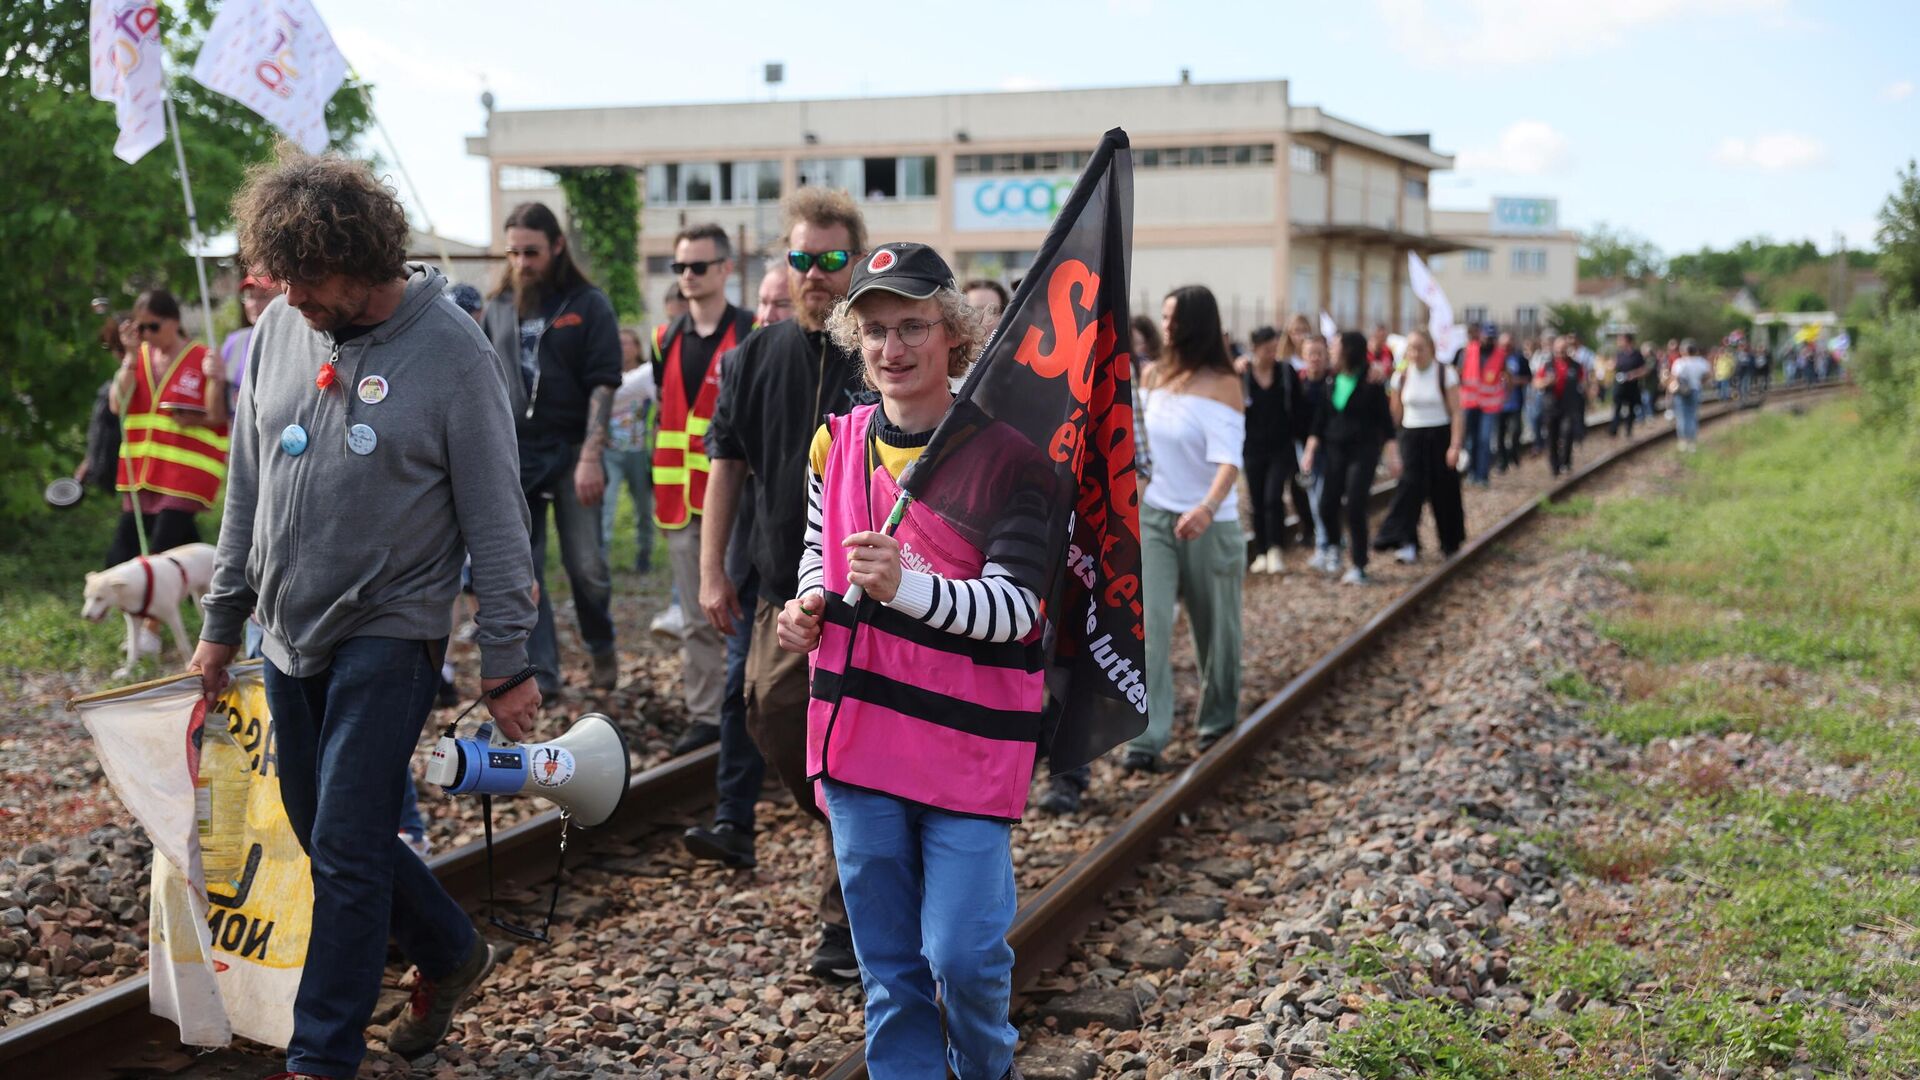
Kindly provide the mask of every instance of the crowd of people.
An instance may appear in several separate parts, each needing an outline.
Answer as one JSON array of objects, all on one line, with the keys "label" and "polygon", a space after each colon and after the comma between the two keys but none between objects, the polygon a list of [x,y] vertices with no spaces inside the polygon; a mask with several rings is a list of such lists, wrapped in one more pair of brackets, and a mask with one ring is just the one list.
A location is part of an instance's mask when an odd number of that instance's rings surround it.
[{"label": "crowd of people", "polygon": [[[198,538],[195,516],[226,491],[217,567],[194,667],[213,696],[236,654],[263,655],[289,819],[312,860],[315,914],[286,1076],[351,1076],[360,1060],[390,930],[421,974],[387,1046],[409,1056],[431,1050],[495,956],[420,861],[425,849],[408,762],[433,703],[450,701],[449,635],[464,621],[479,652],[482,699],[507,737],[526,738],[542,705],[615,688],[620,670],[610,557],[621,491],[635,508],[637,571],[663,553],[672,601],[650,628],[678,644],[687,723],[676,753],[718,742],[715,813],[681,838],[691,856],[737,869],[756,866],[756,807],[770,771],[826,839],[810,973],[865,986],[869,1067],[875,1076],[1011,1075],[1011,836],[1044,744],[1040,600],[1004,568],[1032,558],[1037,538],[1010,526],[976,550],[917,503],[891,533],[873,515],[892,498],[1011,299],[999,281],[959,281],[940,254],[920,244],[871,242],[858,205],[843,192],[807,186],[785,198],[782,243],[748,310],[726,296],[739,254],[720,225],[690,224],[675,237],[663,321],[626,326],[583,271],[554,212],[537,202],[515,206],[502,225],[507,266],[486,293],[404,259],[405,216],[364,167],[331,156],[291,158],[255,171],[238,201],[243,325],[215,351],[185,339],[175,298],[153,289],[102,335],[121,368],[100,394],[100,439],[82,473],[127,495],[108,561]],[[1197,747],[1203,751],[1238,722],[1246,577],[1284,575],[1299,548],[1306,568],[1363,587],[1374,551],[1417,563],[1427,510],[1444,558],[1467,538],[1462,492],[1540,455],[1555,475],[1570,469],[1590,406],[1612,404],[1614,432],[1670,402],[1689,448],[1703,398],[1764,388],[1770,365],[1740,342],[1642,351],[1627,334],[1603,357],[1571,335],[1519,340],[1489,324],[1449,357],[1425,331],[1318,334],[1303,314],[1233,342],[1210,289],[1192,284],[1132,320],[1149,725],[1119,756],[1125,772],[1157,771],[1176,727],[1173,628],[1184,605],[1198,662]],[[585,690],[566,686],[554,604],[543,582],[550,518],[587,662]],[[1091,778],[1085,768],[1049,777],[1039,807],[1075,813]],[[879,645],[853,653],[847,587],[862,588]],[[1401,480],[1377,534],[1368,501],[1382,471]],[[1810,351],[1793,378],[1835,374]]]}]

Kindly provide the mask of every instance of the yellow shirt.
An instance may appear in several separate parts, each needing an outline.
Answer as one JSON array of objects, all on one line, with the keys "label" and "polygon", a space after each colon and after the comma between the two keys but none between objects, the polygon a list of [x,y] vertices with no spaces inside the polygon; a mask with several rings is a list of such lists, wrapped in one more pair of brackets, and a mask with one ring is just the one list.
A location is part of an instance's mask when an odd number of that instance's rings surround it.
[{"label": "yellow shirt", "polygon": [[[872,444],[877,453],[881,466],[886,469],[890,476],[897,480],[904,470],[924,452],[926,446],[906,447],[894,447],[876,438]],[[823,424],[817,431],[810,446],[809,461],[815,476],[824,478],[825,468],[831,450],[832,440],[829,428]]]}]

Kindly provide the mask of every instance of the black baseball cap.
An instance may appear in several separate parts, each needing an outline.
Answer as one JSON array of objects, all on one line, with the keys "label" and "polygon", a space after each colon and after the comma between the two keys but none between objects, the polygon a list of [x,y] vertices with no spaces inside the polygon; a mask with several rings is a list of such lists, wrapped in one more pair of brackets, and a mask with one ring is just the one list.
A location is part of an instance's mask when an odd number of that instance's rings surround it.
[{"label": "black baseball cap", "polygon": [[956,280],[948,265],[933,248],[920,243],[899,242],[879,245],[862,257],[852,275],[848,298],[849,304],[871,290],[881,290],[914,300],[928,299],[944,288],[957,290]]}]

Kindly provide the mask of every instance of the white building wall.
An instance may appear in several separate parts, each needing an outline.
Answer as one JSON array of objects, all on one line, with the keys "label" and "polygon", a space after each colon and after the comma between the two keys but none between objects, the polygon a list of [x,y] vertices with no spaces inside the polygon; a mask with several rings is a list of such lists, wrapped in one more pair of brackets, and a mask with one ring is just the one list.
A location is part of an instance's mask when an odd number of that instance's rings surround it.
[{"label": "white building wall", "polygon": [[1136,313],[1145,313],[1157,319],[1165,295],[1176,287],[1193,284],[1205,285],[1214,292],[1227,331],[1242,339],[1256,326],[1276,320],[1272,275],[1274,252],[1270,245],[1236,247],[1135,247],[1131,288]]}]

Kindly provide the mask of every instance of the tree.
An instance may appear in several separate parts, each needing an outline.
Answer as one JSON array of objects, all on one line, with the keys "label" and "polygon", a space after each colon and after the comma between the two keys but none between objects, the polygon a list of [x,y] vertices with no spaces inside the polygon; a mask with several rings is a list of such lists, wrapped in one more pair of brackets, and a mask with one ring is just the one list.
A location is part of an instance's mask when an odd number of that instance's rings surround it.
[{"label": "tree", "polygon": [[1578,276],[1583,279],[1604,278],[1641,278],[1660,273],[1661,258],[1658,249],[1647,239],[1624,229],[1616,230],[1602,221],[1581,235],[1578,263]]},{"label": "tree", "polygon": [[[115,363],[95,342],[100,320],[91,307],[96,296],[122,309],[143,286],[168,286],[190,303],[198,297],[172,146],[157,147],[131,166],[112,156],[116,128],[113,104],[92,100],[89,91],[89,3],[85,0],[8,0],[0,9],[0,156],[7,173],[0,199],[0,234],[8,238],[10,269],[0,277],[0,308],[9,312],[0,346],[0,443],[10,449],[0,460],[0,513],[19,513],[33,505],[40,484],[73,468],[90,402]],[[228,204],[248,165],[272,153],[274,130],[245,107],[186,77],[212,15],[209,0],[161,6],[171,71],[170,85],[203,232],[217,235],[229,226]],[[369,122],[358,85],[348,85],[326,109],[330,136],[340,146]]]},{"label": "tree", "polygon": [[1906,169],[1899,174],[1896,190],[1889,195],[1879,214],[1880,227],[1876,239],[1880,249],[1878,269],[1887,287],[1887,298],[1890,311],[1920,306],[1920,172],[1911,158]]},{"label": "tree", "polygon": [[641,207],[636,170],[626,166],[556,167],[572,226],[588,266],[622,321],[637,321],[643,315],[643,301],[639,291],[637,261],[641,224]]},{"label": "tree", "polygon": [[1684,282],[1661,282],[1649,289],[1644,298],[1629,305],[1629,316],[1640,336],[1649,342],[1691,338],[1702,343],[1718,341],[1733,329],[1746,327],[1749,320],[1726,304],[1719,290],[1707,285]]},{"label": "tree", "polygon": [[1808,289],[1799,289],[1785,295],[1779,300],[1777,310],[1808,313],[1828,310],[1829,305],[1825,296],[1816,290]]},{"label": "tree", "polygon": [[1572,334],[1582,343],[1591,347],[1598,345],[1598,331],[1605,317],[1588,304],[1572,302],[1549,304],[1547,322],[1557,333]]}]

